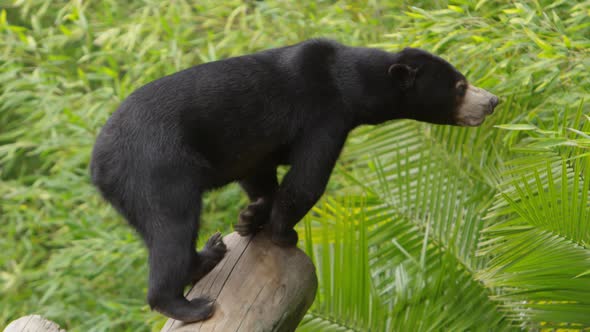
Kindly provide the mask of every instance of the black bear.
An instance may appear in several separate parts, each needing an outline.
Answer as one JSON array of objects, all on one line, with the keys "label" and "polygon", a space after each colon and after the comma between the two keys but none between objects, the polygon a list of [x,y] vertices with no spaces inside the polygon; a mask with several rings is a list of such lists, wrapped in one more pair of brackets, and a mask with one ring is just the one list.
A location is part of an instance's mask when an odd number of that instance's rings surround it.
[{"label": "black bear", "polygon": [[[143,238],[149,251],[149,279],[148,302],[152,308],[172,318],[187,322],[207,319],[213,312],[212,300],[204,298],[188,301],[183,295],[184,287],[205,275],[223,258],[226,249],[219,234],[214,235],[200,252],[195,252],[202,193],[238,180],[252,202],[242,213],[235,228],[241,235],[254,234],[267,224],[273,242],[282,246],[294,246],[299,238],[293,228],[323,194],[331,172],[349,132],[357,126],[404,118],[439,124],[474,126],[481,124],[487,114],[491,114],[499,100],[491,93],[468,84],[466,78],[446,61],[423,50],[407,48],[396,54],[371,48],[349,47],[329,40],[320,39],[199,65],[153,81],[133,92],[112,115],[98,136],[91,160],[92,180],[106,199],[121,213]],[[290,169],[279,185],[276,174],[277,165],[290,165]]]}]

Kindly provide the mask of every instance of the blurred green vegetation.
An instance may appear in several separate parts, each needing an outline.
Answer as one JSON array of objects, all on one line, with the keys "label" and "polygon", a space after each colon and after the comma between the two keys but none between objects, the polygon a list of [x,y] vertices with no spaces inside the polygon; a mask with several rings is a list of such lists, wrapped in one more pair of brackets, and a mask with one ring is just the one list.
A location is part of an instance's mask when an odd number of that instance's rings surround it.
[{"label": "blurred green vegetation", "polygon": [[[0,3],[0,305],[0,326],[24,314],[40,313],[73,331],[132,331],[159,330],[166,319],[150,311],[145,302],[147,271],[145,250],[136,235],[90,186],[88,164],[90,152],[100,126],[130,92],[149,81],[196,64],[292,43],[313,37],[328,37],[350,45],[379,47],[393,51],[409,46],[425,48],[448,59],[474,83],[490,90],[504,99],[496,114],[477,129],[452,128],[400,121],[373,128],[360,128],[351,136],[323,199],[301,224],[302,247],[314,257],[321,286],[315,304],[301,326],[301,331],[459,331],[555,328],[581,329],[590,328],[590,211],[588,194],[590,179],[590,126],[588,98],[590,87],[590,1],[277,1],[64,1],[22,0]],[[208,194],[204,203],[202,239],[218,229],[227,233],[247,199],[236,185]]]}]

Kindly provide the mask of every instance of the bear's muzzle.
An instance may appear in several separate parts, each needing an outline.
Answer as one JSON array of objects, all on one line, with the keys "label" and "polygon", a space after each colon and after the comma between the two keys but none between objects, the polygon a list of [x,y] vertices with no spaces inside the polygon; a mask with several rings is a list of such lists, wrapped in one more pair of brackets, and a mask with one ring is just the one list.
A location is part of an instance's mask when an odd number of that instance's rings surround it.
[{"label": "bear's muzzle", "polygon": [[455,116],[457,125],[464,126],[478,126],[484,122],[486,116],[492,114],[495,108],[499,103],[499,98],[486,90],[470,85],[469,85],[466,91],[461,104],[459,105]]}]

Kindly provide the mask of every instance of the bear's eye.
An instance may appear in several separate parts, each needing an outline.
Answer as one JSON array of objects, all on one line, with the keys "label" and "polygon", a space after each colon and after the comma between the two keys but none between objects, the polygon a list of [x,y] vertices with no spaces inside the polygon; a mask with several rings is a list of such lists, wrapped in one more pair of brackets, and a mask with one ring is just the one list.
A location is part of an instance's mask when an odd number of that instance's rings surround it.
[{"label": "bear's eye", "polygon": [[463,83],[459,83],[456,88],[457,95],[462,96],[466,95],[465,94],[467,89],[467,85]]}]

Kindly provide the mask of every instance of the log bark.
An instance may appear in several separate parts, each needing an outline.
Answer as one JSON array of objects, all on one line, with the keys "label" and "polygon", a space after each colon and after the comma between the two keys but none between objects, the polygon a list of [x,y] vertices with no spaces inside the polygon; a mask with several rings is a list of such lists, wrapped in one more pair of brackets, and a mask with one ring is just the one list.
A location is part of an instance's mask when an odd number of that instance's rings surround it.
[{"label": "log bark", "polygon": [[236,332],[240,331],[251,332],[268,332],[272,331],[283,332],[294,331],[314,300],[317,288],[317,280],[314,264],[298,247],[284,248],[272,244],[267,233],[261,233],[253,237],[241,237],[235,232],[223,238],[228,250],[225,258],[208,274],[195,285],[187,295],[188,299],[205,296],[216,300],[214,315],[205,321],[188,324],[170,319],[163,328],[161,332]]}]

